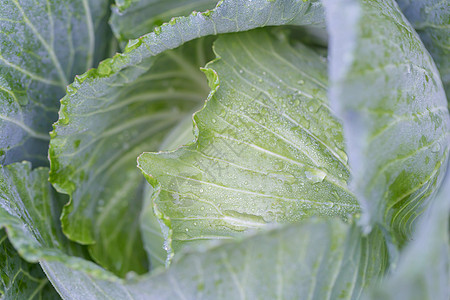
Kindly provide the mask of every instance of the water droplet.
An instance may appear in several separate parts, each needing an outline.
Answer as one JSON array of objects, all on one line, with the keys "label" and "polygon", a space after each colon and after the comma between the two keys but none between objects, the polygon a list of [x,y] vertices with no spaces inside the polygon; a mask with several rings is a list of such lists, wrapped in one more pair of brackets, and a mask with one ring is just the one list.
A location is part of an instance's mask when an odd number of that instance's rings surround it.
[{"label": "water droplet", "polygon": [[302,118],[301,120],[300,118],[300,125],[303,126],[301,127],[305,129],[309,129],[310,125],[310,122],[307,120]]},{"label": "water droplet", "polygon": [[278,180],[288,184],[292,184],[296,182],[296,177],[290,173],[281,171],[282,172],[272,173],[268,176],[278,179]]},{"label": "water droplet", "polygon": [[127,278],[125,279],[131,281],[137,278],[138,274],[136,272],[132,271],[128,272],[127,272],[125,277]]},{"label": "water droplet", "polygon": [[329,208],[333,208],[334,207],[334,203],[330,201],[326,202],[325,205]]},{"label": "water droplet", "polygon": [[326,173],[318,169],[310,169],[312,170],[305,171],[305,174],[306,178],[314,183],[317,183],[321,182],[325,179],[326,175]]},{"label": "water droplet", "polygon": [[185,228],[185,231],[188,232],[190,230],[187,228]]},{"label": "water droplet", "polygon": [[203,211],[205,208],[202,206],[200,209]]},{"label": "water droplet", "polygon": [[304,80],[300,80],[297,82],[299,85],[303,85],[304,84]]},{"label": "water droplet", "polygon": [[179,194],[175,193],[173,193],[171,194],[172,198],[176,201],[174,202],[179,202],[180,198]]},{"label": "water droplet", "polygon": [[216,123],[216,120],[214,119],[210,120],[213,122],[211,123]]},{"label": "water droplet", "polygon": [[239,69],[239,73],[242,74],[243,72],[242,68],[240,71]]},{"label": "water droplet", "polygon": [[441,144],[440,143],[436,143],[432,148],[431,150],[434,154],[435,153],[439,152],[441,148]]},{"label": "water droplet", "polygon": [[265,75],[266,75],[266,72],[264,70],[262,74]]},{"label": "water droplet", "polygon": [[270,222],[274,222],[275,220],[275,214],[271,211],[267,211],[265,217],[264,215],[264,220],[269,223]]},{"label": "water droplet", "polygon": [[223,220],[228,223],[231,228],[237,230],[243,230],[246,228],[259,228],[265,225],[266,221],[260,216],[252,214],[243,213],[235,211],[230,210],[226,210],[222,213],[224,214]]},{"label": "water droplet", "polygon": [[202,193],[205,191],[202,189],[199,190],[201,194]]}]

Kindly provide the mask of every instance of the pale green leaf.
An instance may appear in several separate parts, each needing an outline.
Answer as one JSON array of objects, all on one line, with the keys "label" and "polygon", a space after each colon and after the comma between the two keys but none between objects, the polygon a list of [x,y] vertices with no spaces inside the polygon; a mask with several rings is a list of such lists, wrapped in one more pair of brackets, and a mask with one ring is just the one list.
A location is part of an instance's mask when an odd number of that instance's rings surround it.
[{"label": "pale green leaf", "polygon": [[41,267],[37,264],[31,264],[23,260],[18,254],[8,240],[4,230],[0,230],[0,298],[5,300],[10,299],[27,299],[31,300],[38,299],[60,299],[60,298],[42,271]]},{"label": "pale green leaf", "polygon": [[[68,93],[61,101],[60,117],[54,127],[49,153],[51,164],[50,180],[58,191],[70,195],[71,201],[64,209],[62,219],[63,231],[71,239],[89,246],[91,255],[104,266],[122,275],[131,269],[141,272],[146,270],[143,260],[144,252],[138,254],[140,242],[138,228],[138,215],[142,202],[142,191],[141,176],[132,164],[137,154],[145,150],[157,150],[162,137],[191,109],[195,109],[199,99],[204,99],[207,86],[203,87],[204,79],[197,69],[208,57],[205,46],[201,41],[193,42],[191,46],[171,52],[167,51],[199,37],[228,32],[248,30],[257,27],[284,24],[323,24],[323,9],[316,1],[308,2],[289,0],[270,2],[263,0],[253,1],[251,5],[246,1],[225,1],[212,11],[177,18],[137,40],[130,41],[124,53],[102,62],[97,69],[93,69],[78,78],[67,89]],[[189,62],[183,60],[187,53],[191,53]],[[175,79],[175,83],[169,84],[170,79]],[[157,56],[164,51],[164,56]]]},{"label": "pale green leaf", "polygon": [[121,41],[126,41],[137,38],[149,32],[153,31],[153,28],[169,21],[172,17],[185,16],[189,15],[193,11],[203,11],[214,8],[219,0],[186,0],[182,1],[176,0],[132,0],[130,1],[116,0],[116,6],[113,6],[110,22],[113,31],[117,39]]},{"label": "pale green leaf", "polygon": [[356,299],[366,287],[376,283],[387,267],[387,251],[381,231],[375,229],[368,237],[362,237],[358,227],[344,223],[339,220],[321,220],[317,219],[264,232],[254,236],[192,252],[178,258],[167,271],[159,271],[154,274],[121,280],[87,261],[67,254],[76,254],[74,250],[58,231],[57,215],[59,210],[45,177],[47,169],[37,169],[31,172],[29,163],[17,163],[2,168],[1,193],[1,225],[6,227],[10,239],[21,255],[31,261],[39,261],[46,274],[60,295],[65,299],[173,299],[180,296],[189,299],[232,299],[242,296],[253,299],[264,298],[304,298],[308,296],[323,299],[334,299],[338,296]]},{"label": "pale green leaf", "polygon": [[414,221],[423,211],[435,194],[439,186],[447,164],[449,145],[449,116],[445,95],[438,72],[430,56],[417,35],[402,14],[394,1],[338,0],[340,1],[326,1],[328,25],[331,38],[330,85],[330,100],[344,123],[344,133],[347,143],[353,182],[353,189],[361,201],[365,215],[364,223],[369,227],[375,223],[383,224],[392,234],[392,241],[400,246],[410,238]]},{"label": "pale green leaf", "polygon": [[214,45],[217,58],[205,68],[212,90],[205,106],[194,118],[198,137],[196,142],[173,152],[145,153],[138,159],[139,166],[155,189],[155,212],[168,228],[167,246],[177,250],[186,242],[196,242],[207,239],[223,239],[233,237],[245,231],[259,228],[268,223],[283,223],[296,221],[314,215],[346,217],[358,211],[357,201],[347,188],[349,174],[344,147],[341,126],[331,113],[326,96],[327,78],[327,67],[322,57],[300,44],[290,45],[285,32],[277,32],[275,37],[263,29],[220,36]]},{"label": "pale green leaf", "polygon": [[450,5],[448,1],[442,0],[396,0],[402,11],[419,34],[420,38],[427,48],[434,60],[440,73],[441,77],[448,100],[450,101]]},{"label": "pale green leaf", "polygon": [[43,267],[50,279],[64,299],[164,299],[339,299],[358,299],[364,288],[378,282],[378,278],[383,275],[387,265],[387,252],[381,232],[376,230],[367,237],[362,237],[358,227],[345,224],[338,220],[323,220],[313,219],[306,222],[264,232],[249,238],[220,245],[206,250],[189,253],[174,262],[168,270],[119,284],[112,284],[72,270],[60,263],[44,263]]},{"label": "pale green leaf", "polygon": [[110,35],[106,23],[109,12],[107,0],[52,1],[0,0],[0,156],[0,164],[7,164],[26,159],[32,161],[35,166],[48,164],[47,156],[50,126],[57,118],[59,99],[63,96],[66,85],[73,80],[73,76],[83,72],[97,63],[104,56]]}]

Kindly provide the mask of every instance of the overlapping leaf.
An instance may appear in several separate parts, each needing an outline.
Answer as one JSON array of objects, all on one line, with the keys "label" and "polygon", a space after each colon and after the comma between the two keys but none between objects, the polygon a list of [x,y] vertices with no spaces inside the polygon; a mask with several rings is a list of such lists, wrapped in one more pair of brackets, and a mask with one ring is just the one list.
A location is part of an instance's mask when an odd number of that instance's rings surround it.
[{"label": "overlapping leaf", "polygon": [[129,1],[125,0],[116,0],[116,6],[113,7],[110,23],[115,35],[119,40],[124,41],[137,38],[149,32],[153,31],[154,27],[159,26],[168,21],[175,16],[187,16],[193,11],[203,11],[214,8],[219,0],[190,0],[186,1],[170,0],[133,0]]},{"label": "overlapping leaf", "polygon": [[48,164],[47,155],[49,138],[48,134],[52,123],[56,120],[60,97],[64,95],[65,86],[72,80],[74,75],[85,71],[104,57],[109,37],[106,20],[109,10],[107,0],[77,1],[47,1],[1,0],[0,5],[0,164],[7,164],[25,159],[33,162],[34,166]]},{"label": "overlapping leaf", "polygon": [[423,211],[435,194],[438,188],[447,165],[449,146],[449,116],[445,95],[438,72],[431,58],[418,37],[399,10],[394,1],[371,1],[343,0],[341,1],[326,1],[328,23],[331,36],[330,99],[338,114],[344,121],[344,135],[347,141],[354,188],[364,207],[366,215],[370,220],[366,224],[380,223],[385,225],[393,234],[393,241],[400,246],[409,239],[413,222]]},{"label": "overlapping leaf", "polygon": [[356,299],[361,295],[363,288],[376,283],[385,271],[387,264],[387,251],[380,231],[375,231],[367,237],[362,237],[358,228],[344,223],[338,220],[322,220],[312,219],[307,222],[265,232],[241,241],[236,241],[202,251],[192,252],[175,261],[167,271],[137,279],[121,284],[114,285],[107,281],[96,280],[80,272],[74,271],[60,263],[44,263],[43,267],[50,279],[64,299],[85,299],[89,298],[102,299],[290,299],[335,299],[339,298]]},{"label": "overlapping leaf", "polygon": [[46,277],[41,268],[38,264],[30,264],[22,259],[9,242],[4,230],[0,230],[0,298],[3,299],[61,299],[60,298]]},{"label": "overlapping leaf", "polygon": [[450,14],[450,9],[448,1],[432,0],[396,0],[402,11],[419,34],[422,41],[425,45],[432,56],[440,72],[443,84],[446,91],[447,98],[450,102]]},{"label": "overlapping leaf", "polygon": [[[143,254],[131,253],[131,249],[139,249],[138,219],[142,198],[141,176],[131,164],[136,156],[144,150],[156,150],[164,134],[188,111],[195,108],[194,102],[203,97],[203,80],[197,73],[196,67],[208,57],[202,43],[184,49],[191,49],[185,53],[169,52],[161,58],[158,54],[181,45],[190,40],[206,35],[245,30],[268,25],[289,24],[323,24],[323,9],[315,2],[282,1],[272,2],[260,0],[251,2],[243,1],[226,1],[214,10],[176,19],[140,39],[131,41],[125,52],[101,63],[98,69],[92,70],[79,77],[68,88],[68,95],[62,99],[59,119],[54,128],[50,149],[51,170],[50,179],[58,191],[71,195],[71,202],[64,210],[62,218],[64,233],[74,240],[84,244],[90,244],[90,254],[104,266],[122,275],[131,269],[140,272],[144,271]],[[182,59],[187,56],[195,57],[199,60],[191,65]],[[169,79],[175,79],[175,84],[168,84]],[[121,260],[134,260],[126,264]],[[185,93],[190,87],[194,92]]]},{"label": "overlapping leaf", "polygon": [[145,153],[138,160],[139,166],[156,190],[154,195],[156,214],[168,226],[167,246],[176,249],[183,243],[209,239],[222,239],[235,236],[241,232],[275,222],[292,222],[313,215],[339,216],[343,218],[358,211],[356,199],[347,189],[348,169],[340,124],[334,118],[329,108],[326,93],[327,80],[326,65],[321,57],[301,44],[290,46],[286,36],[281,32],[278,39],[262,30],[220,36],[214,46],[217,58],[206,70],[213,91],[203,110],[195,115],[199,141],[173,152],[159,153]]},{"label": "overlapping leaf", "polygon": [[146,149],[158,149],[163,140],[185,115],[189,116],[201,105],[208,93],[206,80],[199,69],[211,55],[211,41],[201,39],[173,51],[168,51],[157,58],[150,70],[126,85],[103,89],[94,97],[80,92],[62,100],[62,107],[68,122],[60,122],[55,125],[52,142],[52,180],[56,182],[71,181],[77,188],[72,195],[74,204],[66,209],[63,218],[63,226],[66,234],[78,241],[85,243],[96,243],[90,247],[91,254],[101,264],[122,275],[131,270],[142,273],[147,270],[139,229],[139,214],[141,210],[145,181],[136,167],[136,157]]},{"label": "overlapping leaf", "polygon": [[[58,231],[58,205],[46,180],[46,168],[30,171],[30,163],[17,163],[2,168],[1,193],[1,226],[6,226],[10,240],[21,255],[31,261],[39,261],[50,281],[64,299],[169,299],[182,295],[188,299],[212,298],[217,299],[227,299],[243,296],[254,298],[269,296],[289,297],[306,297],[333,298],[344,295],[356,298],[367,285],[375,283],[385,271],[387,262],[387,251],[381,232],[377,230],[366,237],[361,236],[360,230],[354,225],[345,224],[339,220],[327,220],[312,219],[306,222],[276,229],[230,243],[207,248],[178,257],[169,270],[142,277],[122,280],[81,258],[67,255],[81,254]],[[258,273],[262,276],[251,276]]]},{"label": "overlapping leaf", "polygon": [[100,278],[114,280],[116,277],[83,258],[89,257],[84,248],[67,240],[61,231],[61,225],[59,221],[62,205],[67,201],[66,196],[57,194],[48,182],[48,168],[39,168],[31,171],[31,165],[28,161],[0,167],[0,227],[5,228],[11,243],[21,256],[29,262],[40,262],[44,260],[61,262],[68,265],[75,270],[81,270],[88,274],[94,274]]}]

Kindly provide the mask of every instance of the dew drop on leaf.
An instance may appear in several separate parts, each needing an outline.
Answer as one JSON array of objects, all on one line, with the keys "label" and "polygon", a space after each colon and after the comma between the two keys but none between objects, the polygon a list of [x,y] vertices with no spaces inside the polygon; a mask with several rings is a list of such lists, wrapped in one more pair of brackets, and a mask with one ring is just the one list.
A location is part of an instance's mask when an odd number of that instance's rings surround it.
[{"label": "dew drop on leaf", "polygon": [[435,153],[439,152],[441,148],[441,144],[440,143],[436,143],[432,148],[431,150],[434,154]]},{"label": "dew drop on leaf", "polygon": [[310,169],[312,170],[305,171],[305,174],[306,178],[314,183],[318,183],[323,181],[325,179],[326,175],[326,173],[320,170],[316,169]]}]

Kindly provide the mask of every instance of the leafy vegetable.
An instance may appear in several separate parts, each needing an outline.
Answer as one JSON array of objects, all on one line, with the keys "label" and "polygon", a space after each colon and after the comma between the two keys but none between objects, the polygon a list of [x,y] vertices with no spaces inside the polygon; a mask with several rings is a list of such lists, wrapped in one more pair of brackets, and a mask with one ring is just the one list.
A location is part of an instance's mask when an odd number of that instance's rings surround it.
[{"label": "leafy vegetable", "polygon": [[[157,150],[164,137],[186,113],[192,114],[201,99],[207,98],[207,86],[198,70],[210,56],[202,40],[194,41],[175,52],[161,52],[174,48],[195,37],[214,33],[244,30],[267,24],[316,22],[316,16],[324,12],[318,8],[311,12],[306,8],[311,4],[297,3],[283,19],[279,17],[287,8],[288,3],[273,4],[262,0],[259,6],[262,15],[256,15],[253,23],[249,24],[243,19],[236,23],[223,23],[224,19],[231,18],[238,10],[234,3],[224,3],[211,13],[197,14],[182,18],[163,26],[160,30],[129,43],[124,53],[102,62],[98,69],[94,69],[81,76],[68,88],[69,92],[61,101],[60,119],[55,123],[49,152],[51,165],[50,180],[58,191],[72,196],[70,202],[63,211],[62,220],[63,231],[71,239],[83,244],[91,244],[90,251],[95,260],[110,270],[122,275],[131,270],[141,273],[145,271],[145,253],[141,249],[137,216],[140,210],[143,188],[135,161],[136,157],[145,150]],[[250,17],[254,14],[253,7],[240,4]],[[200,26],[201,33],[193,35],[192,26]],[[116,220],[122,215],[126,215],[120,223]],[[304,21],[299,17],[306,13]],[[261,18],[266,14],[270,20]],[[216,22],[224,27],[217,27]]]},{"label": "leafy vegetable", "polygon": [[[450,174],[444,179],[448,164],[450,122],[445,92],[448,50],[445,39],[449,13],[444,4],[430,1],[357,0],[311,1],[287,0],[233,0],[215,1],[116,0],[108,27],[109,1],[43,1],[3,0],[0,12],[0,97],[1,117],[0,216],[1,298],[126,299],[448,299],[450,271],[449,214]],[[132,37],[122,52],[90,68]],[[60,115],[48,139],[49,124],[55,120],[57,109]],[[62,88],[78,74],[63,98]]]}]

